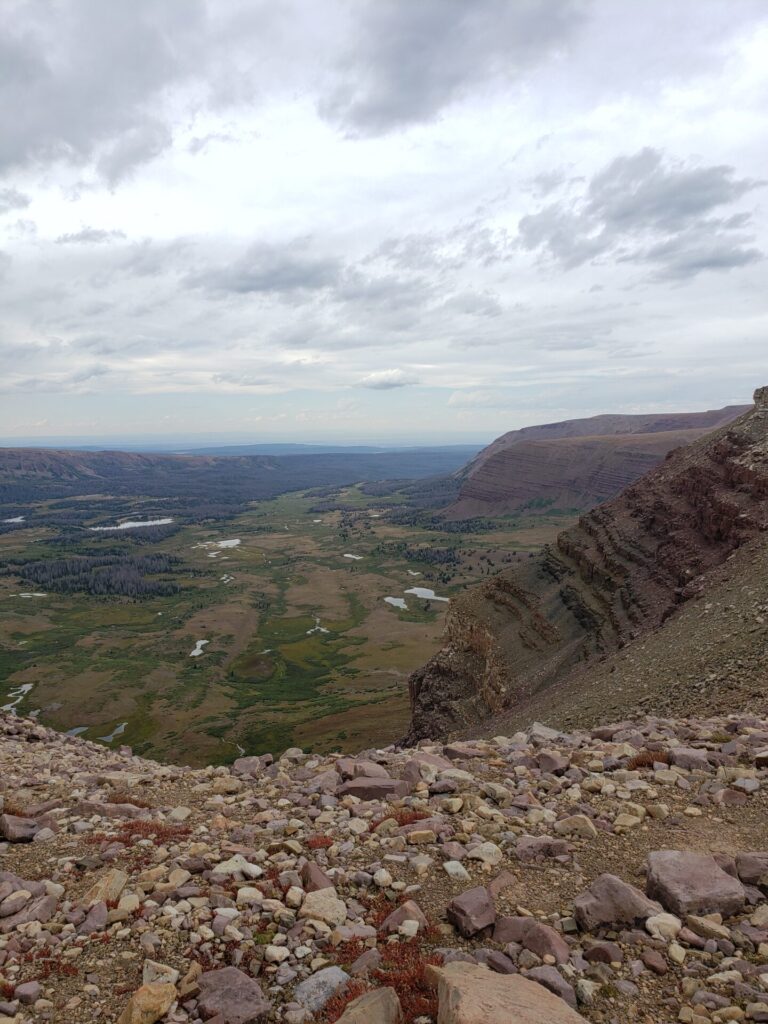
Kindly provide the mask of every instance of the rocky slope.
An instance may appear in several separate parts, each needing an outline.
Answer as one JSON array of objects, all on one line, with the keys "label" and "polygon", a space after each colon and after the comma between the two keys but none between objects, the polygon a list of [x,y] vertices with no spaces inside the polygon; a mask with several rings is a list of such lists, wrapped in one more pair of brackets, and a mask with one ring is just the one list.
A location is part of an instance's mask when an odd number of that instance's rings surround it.
[{"label": "rocky slope", "polygon": [[[687,606],[717,580],[723,605],[730,586],[743,602],[748,587],[760,581],[753,564],[764,561],[768,523],[768,388],[755,393],[755,408],[732,423],[671,454],[663,464],[623,491],[619,497],[582,517],[577,526],[560,534],[557,544],[527,564],[502,573],[451,604],[443,649],[410,680],[413,720],[409,741],[460,731],[492,716],[518,714],[523,721],[532,708],[545,704],[549,715],[565,714],[585,695],[599,693],[592,685],[593,666],[623,650],[637,652],[640,639],[676,632],[678,654],[653,681],[646,681],[646,698],[679,683],[669,670],[681,658],[697,658],[706,648],[688,639],[680,617],[694,618]],[[763,595],[757,592],[747,599],[742,621],[730,631],[743,639],[735,646],[752,653],[759,649]],[[727,670],[729,644],[709,647],[707,663],[695,662],[704,678]],[[606,705],[582,700],[583,722],[599,720]],[[610,671],[600,693],[604,702],[611,689]],[[612,702],[622,714],[625,701],[620,697]]]},{"label": "rocky slope", "polygon": [[539,725],[490,740],[366,751],[355,758],[288,750],[275,764],[269,755],[207,770],[165,766],[50,731],[35,722],[5,715],[0,727],[0,1022],[256,1024],[262,1020],[290,1024],[549,1024],[768,1021],[768,721],[747,715],[675,720],[649,717],[563,734]]},{"label": "rocky slope", "polygon": [[458,498],[445,513],[449,519],[508,514],[526,507],[547,507],[568,510],[586,510],[612,497],[656,465],[674,448],[684,445],[744,414],[749,407],[727,407],[720,410],[698,413],[646,415],[607,415],[530,427],[504,434],[476,456],[460,474],[461,488]]}]

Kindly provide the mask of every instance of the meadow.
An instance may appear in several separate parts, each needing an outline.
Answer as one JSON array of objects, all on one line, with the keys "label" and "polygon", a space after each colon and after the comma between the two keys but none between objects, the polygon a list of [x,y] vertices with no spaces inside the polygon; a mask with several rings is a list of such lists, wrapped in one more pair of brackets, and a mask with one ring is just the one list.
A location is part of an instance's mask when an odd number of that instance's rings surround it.
[{"label": "meadow", "polygon": [[[373,495],[356,486],[313,492],[295,492],[255,503],[228,519],[198,522],[179,521],[142,541],[141,531],[94,531],[90,524],[154,518],[158,502],[91,495],[66,500],[67,515],[78,512],[78,531],[62,538],[55,525],[21,524],[0,535],[0,563],[11,567],[0,579],[0,702],[65,731],[76,730],[88,740],[112,736],[111,744],[126,743],[147,756],[193,764],[228,762],[242,753],[278,752],[294,744],[310,750],[355,749],[394,741],[405,732],[408,718],[407,676],[437,649],[449,603],[405,593],[416,585],[449,599],[466,586],[539,549],[570,521],[558,515],[508,517],[466,533],[446,530],[424,512],[405,513],[402,494]],[[25,580],[19,560],[93,556],[103,551],[112,555],[171,556],[160,578],[176,592],[135,596],[53,591]],[[405,609],[384,601],[387,596],[405,603]]]}]

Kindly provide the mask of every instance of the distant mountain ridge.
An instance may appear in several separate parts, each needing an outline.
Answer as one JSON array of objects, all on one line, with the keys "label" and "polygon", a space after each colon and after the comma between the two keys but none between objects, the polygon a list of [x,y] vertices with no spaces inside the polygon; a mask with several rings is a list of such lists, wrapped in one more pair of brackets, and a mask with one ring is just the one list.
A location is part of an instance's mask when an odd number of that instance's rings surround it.
[{"label": "distant mountain ridge", "polygon": [[447,518],[456,519],[507,514],[538,507],[585,511],[609,499],[664,459],[669,452],[735,419],[748,410],[749,406],[731,406],[706,412],[629,415],[610,414],[528,427],[506,433],[480,452],[457,474],[461,482],[459,497],[446,511]]},{"label": "distant mountain ridge", "polygon": [[168,497],[213,493],[226,500],[247,501],[272,497],[288,491],[327,486],[341,486],[363,481],[414,479],[452,474],[466,462],[468,448],[425,448],[392,452],[267,455],[182,455],[113,451],[65,450],[42,448],[0,448],[0,502],[17,502],[87,493]]}]

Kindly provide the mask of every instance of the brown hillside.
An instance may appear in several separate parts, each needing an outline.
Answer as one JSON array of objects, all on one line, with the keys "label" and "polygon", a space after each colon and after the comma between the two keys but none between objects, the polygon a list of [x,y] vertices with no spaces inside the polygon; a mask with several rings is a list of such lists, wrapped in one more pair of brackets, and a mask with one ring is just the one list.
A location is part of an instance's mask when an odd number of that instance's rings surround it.
[{"label": "brown hillside", "polygon": [[[755,393],[756,408],[732,423],[671,454],[665,462],[623,491],[618,498],[582,517],[577,526],[560,534],[557,543],[528,564],[502,573],[454,602],[449,613],[444,648],[410,680],[413,719],[410,740],[463,729],[469,723],[535,706],[553,716],[568,717],[573,692],[588,684],[591,667],[620,649],[635,651],[638,638],[646,638],[662,627],[669,631],[694,596],[707,593],[714,571],[739,549],[751,546],[733,564],[733,579],[726,570],[726,586],[749,586],[748,566],[764,553],[768,523],[768,388]],[[680,658],[701,656],[705,648],[680,636],[676,648]],[[748,641],[755,619],[751,610],[739,630]],[[626,704],[623,696],[614,694],[617,712]],[[678,677],[663,673],[666,687]]]},{"label": "brown hillside", "polygon": [[585,511],[611,498],[660,462],[670,450],[686,444],[742,415],[749,407],[728,407],[723,409],[698,413],[631,415],[607,415],[530,427],[504,434],[476,456],[461,474],[462,486],[458,498],[447,511],[448,518],[456,519],[512,513],[526,507],[545,507]]}]

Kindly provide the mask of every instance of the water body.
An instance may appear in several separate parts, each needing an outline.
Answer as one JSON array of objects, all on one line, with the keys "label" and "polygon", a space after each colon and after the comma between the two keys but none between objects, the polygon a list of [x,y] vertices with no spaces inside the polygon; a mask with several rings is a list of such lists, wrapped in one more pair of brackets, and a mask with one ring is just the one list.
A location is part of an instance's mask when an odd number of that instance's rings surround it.
[{"label": "water body", "polygon": [[128,722],[123,722],[118,725],[108,736],[98,737],[98,739],[106,743],[110,743],[118,736],[123,734],[127,726]]},{"label": "water body", "polygon": [[404,610],[408,610],[407,605],[404,599],[388,596],[384,598],[385,602],[397,608]]},{"label": "water body", "polygon": [[87,731],[88,727],[84,726],[75,727],[67,731],[65,735],[72,736],[77,736]]},{"label": "water body", "polygon": [[417,597],[424,599],[439,601],[444,602],[448,602],[450,599],[446,597],[437,596],[432,589],[421,587],[414,587],[404,591],[407,594],[412,594]]},{"label": "water body", "polygon": [[9,691],[8,696],[10,699],[9,703],[1,707],[0,710],[15,713],[15,708],[33,688],[34,684],[22,684],[17,688]]},{"label": "water body", "polygon": [[352,560],[362,560],[363,556],[361,556],[349,553],[345,553],[343,556],[344,558]]},{"label": "water body", "polygon": [[196,641],[195,647],[189,656],[192,657],[198,657],[202,655],[203,651],[203,647],[209,643],[210,641],[206,639]]},{"label": "water body", "polygon": [[115,526],[90,527],[91,532],[110,532],[171,524],[173,520],[172,516],[158,519],[145,521],[126,521]]},{"label": "water body", "polygon": [[306,631],[306,635],[312,635],[316,633],[329,633],[328,629],[321,626],[319,617],[315,617],[315,627]]}]

